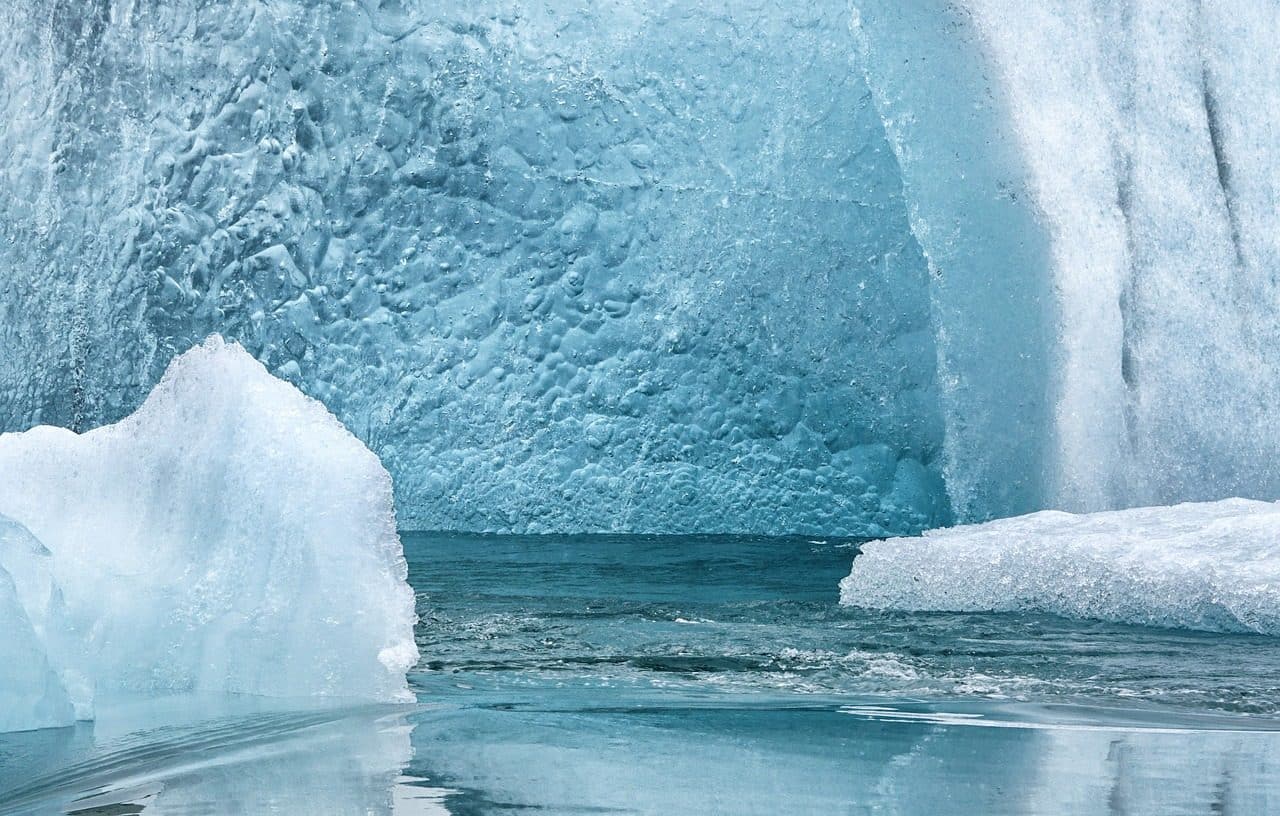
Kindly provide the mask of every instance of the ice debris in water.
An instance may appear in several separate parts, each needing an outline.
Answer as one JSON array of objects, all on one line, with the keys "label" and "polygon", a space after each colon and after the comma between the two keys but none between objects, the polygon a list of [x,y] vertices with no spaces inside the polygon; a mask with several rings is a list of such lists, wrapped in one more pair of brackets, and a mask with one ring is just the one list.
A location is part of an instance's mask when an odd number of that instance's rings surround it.
[{"label": "ice debris in water", "polygon": [[1211,631],[1242,631],[1280,635],[1280,504],[1240,499],[1082,514],[1047,511],[985,523],[931,531],[918,538],[898,538],[866,544],[841,585],[841,603],[863,607],[920,611],[1037,611],[1072,617]]},{"label": "ice debris in water", "polygon": [[0,511],[22,524],[0,527],[0,622],[8,633],[0,645],[0,695],[18,694],[0,712],[19,712],[9,727],[54,724],[66,719],[68,699],[86,713],[89,697],[76,677],[88,678],[100,690],[148,693],[176,691],[222,692],[294,697],[318,695],[392,701],[411,699],[404,674],[416,661],[414,600],[396,527],[390,478],[378,459],[320,404],[273,376],[239,346],[215,336],[175,360],[138,411],[116,424],[80,434],[50,426],[0,436]]}]

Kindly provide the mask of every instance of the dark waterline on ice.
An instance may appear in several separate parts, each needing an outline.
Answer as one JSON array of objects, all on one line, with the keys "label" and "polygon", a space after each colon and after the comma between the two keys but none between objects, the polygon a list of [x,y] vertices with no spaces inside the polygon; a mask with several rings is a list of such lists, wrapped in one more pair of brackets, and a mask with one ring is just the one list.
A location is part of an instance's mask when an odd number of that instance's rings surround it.
[{"label": "dark waterline on ice", "polygon": [[69,729],[0,736],[0,813],[122,814],[223,812],[476,814],[525,809],[547,812],[905,813],[1206,812],[1228,800],[1243,812],[1259,812],[1280,798],[1279,639],[1160,630],[1037,616],[878,613],[838,606],[838,585],[857,551],[858,541],[802,538],[582,536],[516,537],[407,533],[402,536],[418,601],[421,662],[410,678],[420,705],[289,709],[278,701],[176,699],[104,707],[98,722]]}]

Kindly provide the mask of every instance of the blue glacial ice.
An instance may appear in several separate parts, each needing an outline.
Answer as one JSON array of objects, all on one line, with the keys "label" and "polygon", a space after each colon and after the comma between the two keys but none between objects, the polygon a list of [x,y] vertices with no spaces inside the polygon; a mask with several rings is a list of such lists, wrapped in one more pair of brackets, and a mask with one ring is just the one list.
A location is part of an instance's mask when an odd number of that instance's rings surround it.
[{"label": "blue glacial ice", "polygon": [[1272,4],[1159,3],[1059,0],[1030,4],[1001,0],[966,0],[965,17],[980,41],[999,102],[999,142],[1016,150],[1022,167],[1012,191],[1036,212],[1044,282],[1051,286],[1049,455],[1044,458],[1044,506],[1085,510],[1242,496],[1280,499],[1280,437],[1264,431],[1280,421],[1280,365],[1279,282],[1274,274],[1280,255],[1276,202],[1280,195],[1280,143],[1269,137],[1280,57],[1271,45],[1280,29],[1280,6]]},{"label": "blue glacial ice", "polygon": [[408,528],[525,531],[738,531],[881,535],[1055,507],[1082,511],[1228,497],[1280,498],[1280,436],[1255,433],[1280,421],[1276,206],[1280,161],[1263,112],[1274,108],[1280,6],[1169,2],[950,0],[717,0],[713,3],[304,0],[105,2],[86,8],[33,0],[0,33],[9,68],[0,76],[0,172],[10,194],[0,206],[0,430],[53,424],[81,429],[122,418],[138,404],[175,354],[219,331],[334,412],[392,471],[400,519]]},{"label": "blue glacial ice", "polygon": [[128,414],[175,354],[214,330],[240,342],[269,368],[323,402],[382,458],[394,477],[401,522],[414,529],[889,532],[945,524],[951,516],[941,473],[943,434],[926,263],[911,229],[896,160],[857,61],[844,4],[753,4],[745,27],[736,1],[689,9],[682,4],[450,2],[204,2],[110,3],[91,13],[40,0],[0,33],[0,49],[15,61],[0,96],[2,170],[29,203],[0,205],[0,428],[19,430],[38,423],[84,428]]},{"label": "blue glacial ice", "polygon": [[1280,635],[1280,504],[1231,498],[1212,503],[1192,503],[1083,514],[1047,511],[974,525],[931,531],[922,536],[866,543],[839,591],[842,604],[874,608],[927,611],[1045,612],[1070,617],[1199,630],[1245,632]]},{"label": "blue glacial ice", "polygon": [[271,375],[243,349],[216,336],[175,359],[140,409],[119,422],[80,434],[48,426],[0,436],[0,509],[18,523],[0,526],[0,597],[5,631],[18,633],[1,647],[33,655],[17,688],[36,689],[42,652],[63,670],[69,679],[62,691],[51,685],[45,706],[4,706],[4,712],[66,711],[62,694],[87,714],[87,688],[109,693],[232,693],[296,698],[318,696],[386,701],[409,700],[405,673],[416,661],[414,601],[395,524],[390,478],[378,459],[318,403]]}]

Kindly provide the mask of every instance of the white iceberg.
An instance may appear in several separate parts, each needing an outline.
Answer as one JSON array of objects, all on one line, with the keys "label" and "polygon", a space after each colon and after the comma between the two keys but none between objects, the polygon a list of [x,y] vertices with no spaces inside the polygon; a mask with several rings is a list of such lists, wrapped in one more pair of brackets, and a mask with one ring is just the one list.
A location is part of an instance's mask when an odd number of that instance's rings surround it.
[{"label": "white iceberg", "polygon": [[[176,359],[139,411],[118,423],[81,434],[49,426],[0,436],[0,511],[21,523],[51,551],[51,585],[62,588],[71,677],[84,676],[100,690],[150,694],[177,691],[240,693],[284,697],[322,696],[384,701],[410,700],[405,673],[416,661],[414,600],[396,528],[390,478],[376,457],[320,404],[272,376],[243,349],[216,336]],[[0,580],[0,624],[8,627],[15,608],[34,605],[5,601],[8,584]],[[52,644],[60,633],[44,632],[34,640]],[[44,618],[29,612],[21,618],[40,627]]]},{"label": "white iceberg", "polygon": [[49,553],[25,528],[0,514],[0,732],[70,725],[76,713],[56,663],[51,661],[47,644],[51,626],[61,626],[65,622],[50,620],[57,615],[58,593],[52,583],[48,567]]},{"label": "white iceberg", "polygon": [[1236,631],[1280,635],[1280,504],[1230,498],[1222,501],[1082,514],[1047,511],[985,523],[931,531],[919,538],[897,538],[865,544],[840,588],[842,604],[875,608],[920,611],[1039,611],[1070,617],[1209,631]]}]

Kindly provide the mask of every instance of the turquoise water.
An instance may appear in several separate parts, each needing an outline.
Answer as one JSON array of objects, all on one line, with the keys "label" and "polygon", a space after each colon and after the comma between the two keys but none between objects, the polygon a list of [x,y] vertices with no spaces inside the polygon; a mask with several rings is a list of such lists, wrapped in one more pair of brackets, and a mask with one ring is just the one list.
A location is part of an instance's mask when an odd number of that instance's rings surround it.
[{"label": "turquoise water", "polygon": [[104,704],[97,722],[69,729],[0,736],[0,813],[163,814],[232,813],[878,813],[1267,813],[1280,809],[1280,639],[1213,635],[1014,615],[887,614],[839,607],[836,588],[857,551],[857,541],[727,537],[497,537],[407,534],[403,538],[418,599],[421,663],[410,677],[420,703],[404,707],[302,707],[280,701],[177,698]]}]

